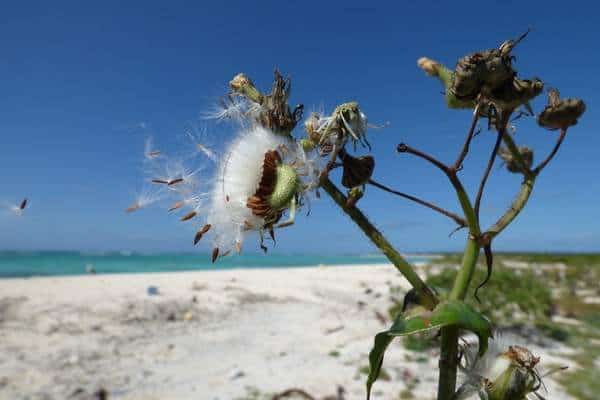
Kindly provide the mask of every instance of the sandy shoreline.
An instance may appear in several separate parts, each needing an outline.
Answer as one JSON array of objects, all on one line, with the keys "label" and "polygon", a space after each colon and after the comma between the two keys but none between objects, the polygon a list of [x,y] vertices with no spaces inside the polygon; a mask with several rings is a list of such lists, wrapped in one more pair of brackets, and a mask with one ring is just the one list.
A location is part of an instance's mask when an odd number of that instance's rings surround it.
[{"label": "sandy shoreline", "polygon": [[[0,399],[83,399],[102,386],[115,399],[244,399],[252,386],[264,393],[276,392],[292,387],[301,387],[316,396],[334,395],[338,384],[345,388],[348,399],[364,399],[365,376],[359,370],[368,365],[367,357],[374,334],[386,328],[376,314],[385,315],[390,304],[389,284],[409,286],[391,265],[372,265],[277,269],[239,269],[191,272],[54,277],[0,280]],[[413,392],[418,399],[433,399],[437,377],[436,358],[405,350],[399,340],[386,357],[385,365],[393,380],[376,383],[376,399],[395,398],[416,376],[420,380]],[[547,382],[553,398],[568,399],[552,382]],[[150,296],[147,292],[149,286],[157,286],[159,294]]]}]

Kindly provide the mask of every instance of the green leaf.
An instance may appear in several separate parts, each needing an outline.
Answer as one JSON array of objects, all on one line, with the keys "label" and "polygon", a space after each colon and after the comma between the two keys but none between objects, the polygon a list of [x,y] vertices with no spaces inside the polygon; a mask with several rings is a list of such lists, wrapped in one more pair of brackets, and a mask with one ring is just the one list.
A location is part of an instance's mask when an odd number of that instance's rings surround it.
[{"label": "green leaf", "polygon": [[475,333],[479,340],[479,356],[483,355],[488,348],[488,340],[492,335],[491,323],[481,314],[464,302],[456,300],[441,302],[433,311],[409,318],[402,314],[397,317],[390,329],[375,335],[374,346],[369,355],[370,370],[367,380],[367,400],[369,400],[372,386],[379,376],[385,352],[389,345],[396,336],[403,336],[448,326],[455,326]]}]

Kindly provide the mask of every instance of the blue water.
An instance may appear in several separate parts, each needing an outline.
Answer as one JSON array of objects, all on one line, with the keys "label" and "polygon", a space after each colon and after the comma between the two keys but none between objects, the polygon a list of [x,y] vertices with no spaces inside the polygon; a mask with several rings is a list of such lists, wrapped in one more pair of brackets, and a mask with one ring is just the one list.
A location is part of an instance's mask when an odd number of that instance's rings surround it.
[{"label": "blue water", "polygon": [[[72,275],[86,274],[86,268],[93,268],[98,273],[126,273],[159,272],[243,268],[265,268],[315,266],[322,264],[331,265],[385,263],[389,262],[385,257],[378,255],[352,256],[294,255],[259,254],[237,255],[219,259],[215,264],[211,264],[209,254],[183,254],[179,253],[150,255],[133,253],[92,253],[53,251],[27,252],[0,251],[0,278],[17,277]],[[409,261],[414,262],[427,261],[426,257],[409,257]]]}]

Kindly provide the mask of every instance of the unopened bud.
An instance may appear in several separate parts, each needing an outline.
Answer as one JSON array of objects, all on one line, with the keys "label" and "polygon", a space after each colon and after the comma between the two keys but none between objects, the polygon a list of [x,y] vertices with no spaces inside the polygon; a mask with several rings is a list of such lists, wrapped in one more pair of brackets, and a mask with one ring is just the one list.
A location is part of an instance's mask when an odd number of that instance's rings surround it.
[{"label": "unopened bud", "polygon": [[422,69],[427,75],[432,76],[437,76],[441,64],[429,58],[425,57],[422,57],[417,60],[417,63],[418,67]]},{"label": "unopened bud", "polygon": [[263,95],[258,91],[251,80],[243,73],[239,73],[228,83],[233,91],[242,95],[246,97],[250,100],[257,103],[262,103],[263,99]]}]

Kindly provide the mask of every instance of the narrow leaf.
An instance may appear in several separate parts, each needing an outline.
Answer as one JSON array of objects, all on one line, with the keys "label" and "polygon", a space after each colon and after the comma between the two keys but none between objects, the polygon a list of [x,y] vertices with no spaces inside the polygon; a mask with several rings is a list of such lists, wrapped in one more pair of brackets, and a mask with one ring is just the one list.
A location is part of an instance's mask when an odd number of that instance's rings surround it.
[{"label": "narrow leaf", "polygon": [[475,333],[479,340],[479,356],[483,355],[488,348],[488,340],[492,335],[492,330],[490,322],[484,316],[462,301],[453,300],[440,303],[432,312],[426,311],[420,315],[409,318],[402,314],[397,317],[390,329],[375,335],[374,346],[369,355],[370,369],[367,381],[367,400],[369,400],[372,386],[377,379],[381,370],[385,351],[395,336],[403,336],[449,326],[455,326]]}]

